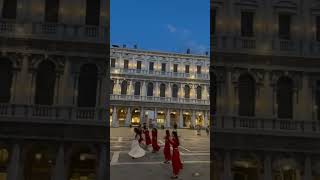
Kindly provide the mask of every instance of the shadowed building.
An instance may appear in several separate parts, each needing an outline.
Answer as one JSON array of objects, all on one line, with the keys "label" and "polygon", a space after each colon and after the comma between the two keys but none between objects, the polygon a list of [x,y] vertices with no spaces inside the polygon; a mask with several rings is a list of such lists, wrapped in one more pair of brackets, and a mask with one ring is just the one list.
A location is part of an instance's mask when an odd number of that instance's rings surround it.
[{"label": "shadowed building", "polygon": [[320,180],[320,60],[320,58],[320,5],[318,1],[300,1],[294,0],[286,1],[276,0],[272,1],[238,0],[213,0],[211,4],[211,61],[212,67],[210,72],[211,84],[211,120],[213,127],[213,144],[210,151],[215,155],[213,179],[234,180]]},{"label": "shadowed building", "polygon": [[107,178],[107,138],[108,133],[107,112],[105,108],[105,103],[109,99],[107,88],[109,80],[107,57],[108,51],[108,24],[107,19],[109,2],[101,0],[0,0],[0,104],[0,180],[75,180],[86,179],[91,180]]},{"label": "shadowed building", "polygon": [[135,125],[146,123],[157,125],[159,127],[163,126],[167,128],[172,128],[175,124],[180,128],[189,128],[192,126],[200,125],[204,127],[208,125],[209,109],[209,60],[208,56],[202,55],[182,54],[150,51],[117,47],[111,49],[110,57],[111,71],[111,97],[110,122],[112,127]]}]

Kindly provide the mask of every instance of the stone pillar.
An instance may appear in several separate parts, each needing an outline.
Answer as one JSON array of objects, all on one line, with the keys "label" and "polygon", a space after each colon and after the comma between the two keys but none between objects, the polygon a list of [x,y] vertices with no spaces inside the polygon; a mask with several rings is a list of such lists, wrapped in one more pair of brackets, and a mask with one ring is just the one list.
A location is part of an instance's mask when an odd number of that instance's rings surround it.
[{"label": "stone pillar", "polygon": [[134,95],[134,90],[133,83],[134,85],[133,81],[128,81],[129,88],[128,89],[127,95]]},{"label": "stone pillar", "polygon": [[204,125],[207,127],[209,124],[208,119],[208,115],[207,111],[204,111]]},{"label": "stone pillar", "polygon": [[224,175],[223,180],[232,180],[231,164],[231,161],[230,152],[226,152],[224,159],[224,173],[223,173]]},{"label": "stone pillar", "polygon": [[108,168],[107,165],[108,164],[107,159],[107,149],[105,144],[102,144],[100,148],[99,157],[99,162],[97,175],[97,180],[106,180],[108,178],[107,169]]},{"label": "stone pillar", "polygon": [[64,146],[62,145],[60,145],[56,159],[56,161],[54,169],[53,180],[66,180],[65,163],[65,159]]},{"label": "stone pillar", "polygon": [[172,97],[172,90],[171,85],[173,84],[169,83],[167,85],[166,93],[166,97]]},{"label": "stone pillar", "polygon": [[154,120],[156,124],[157,127],[157,110],[158,112],[157,108],[155,108],[154,113]]},{"label": "stone pillar", "polygon": [[126,119],[126,124],[124,125],[129,126],[131,123],[131,107],[129,107],[127,108]]},{"label": "stone pillar", "polygon": [[145,123],[145,115],[144,117],[145,114],[144,109],[142,106],[140,109],[140,122],[141,124]]},{"label": "stone pillar", "polygon": [[179,118],[179,127],[182,128],[183,128],[183,111],[184,110],[180,109]]},{"label": "stone pillar", "polygon": [[21,151],[20,146],[19,144],[15,144],[13,147],[12,153],[10,157],[10,160],[8,168],[8,175],[7,179],[10,180],[15,180],[20,179],[20,169],[21,155]]},{"label": "stone pillar", "polygon": [[170,121],[171,123],[170,114],[170,109],[167,109],[166,116],[165,126],[166,128],[170,128]]},{"label": "stone pillar", "polygon": [[264,180],[271,180],[272,178],[272,172],[271,159],[270,155],[266,155],[264,161]]},{"label": "stone pillar", "polygon": [[305,160],[304,171],[304,178],[302,179],[307,180],[312,180],[312,166],[311,159],[308,155]]},{"label": "stone pillar", "polygon": [[146,88],[147,90],[146,83],[145,81],[142,81],[142,85],[141,88],[142,88],[141,92],[141,96],[146,96],[147,95],[146,91],[147,93]]},{"label": "stone pillar", "polygon": [[196,113],[194,109],[192,112],[191,125],[194,126],[195,126],[196,122]]},{"label": "stone pillar", "polygon": [[118,127],[119,125],[117,115],[117,110],[116,106],[113,107],[112,120],[112,126],[114,127]]}]

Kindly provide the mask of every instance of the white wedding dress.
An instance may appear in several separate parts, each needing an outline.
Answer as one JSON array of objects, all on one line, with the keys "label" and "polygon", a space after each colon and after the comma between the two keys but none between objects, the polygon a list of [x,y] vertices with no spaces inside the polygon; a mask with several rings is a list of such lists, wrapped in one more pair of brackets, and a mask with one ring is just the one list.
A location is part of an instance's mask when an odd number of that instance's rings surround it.
[{"label": "white wedding dress", "polygon": [[131,148],[130,152],[128,153],[131,157],[135,158],[139,158],[144,156],[146,154],[145,150],[141,148],[139,144],[138,137],[134,137],[134,140],[132,141]]}]

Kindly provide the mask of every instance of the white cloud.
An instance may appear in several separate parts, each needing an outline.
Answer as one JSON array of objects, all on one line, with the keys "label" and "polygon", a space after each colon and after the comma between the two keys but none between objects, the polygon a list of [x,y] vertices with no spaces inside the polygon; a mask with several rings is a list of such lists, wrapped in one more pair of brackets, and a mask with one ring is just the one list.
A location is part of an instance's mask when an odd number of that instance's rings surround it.
[{"label": "white cloud", "polygon": [[168,30],[172,33],[176,32],[177,29],[175,29],[177,28],[170,24],[167,25]]}]

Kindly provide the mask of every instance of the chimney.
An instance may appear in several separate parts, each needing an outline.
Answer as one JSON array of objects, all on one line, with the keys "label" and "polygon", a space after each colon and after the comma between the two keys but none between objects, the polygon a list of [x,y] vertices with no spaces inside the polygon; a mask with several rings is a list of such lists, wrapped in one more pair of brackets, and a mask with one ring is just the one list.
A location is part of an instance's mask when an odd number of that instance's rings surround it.
[{"label": "chimney", "polygon": [[134,46],[134,49],[137,49],[138,47],[136,43]]},{"label": "chimney", "polygon": [[187,50],[187,54],[190,54],[190,49],[188,48]]},{"label": "chimney", "polygon": [[112,45],[112,47],[120,47],[117,45]]},{"label": "chimney", "polygon": [[123,44],[123,48],[126,48],[126,46],[127,45]]}]

